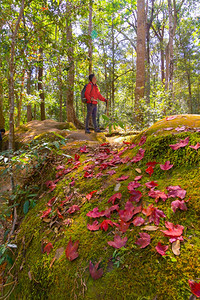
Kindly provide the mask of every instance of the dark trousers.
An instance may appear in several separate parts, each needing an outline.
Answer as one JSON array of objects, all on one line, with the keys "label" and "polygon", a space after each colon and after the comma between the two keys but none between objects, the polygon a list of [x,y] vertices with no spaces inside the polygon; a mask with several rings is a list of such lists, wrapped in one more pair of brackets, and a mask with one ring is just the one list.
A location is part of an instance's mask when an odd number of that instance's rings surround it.
[{"label": "dark trousers", "polygon": [[97,112],[97,106],[96,104],[88,103],[87,104],[87,113],[86,120],[85,129],[88,130],[89,130],[89,120],[91,115],[92,117],[92,119],[95,131],[97,128],[97,124],[96,120]]}]

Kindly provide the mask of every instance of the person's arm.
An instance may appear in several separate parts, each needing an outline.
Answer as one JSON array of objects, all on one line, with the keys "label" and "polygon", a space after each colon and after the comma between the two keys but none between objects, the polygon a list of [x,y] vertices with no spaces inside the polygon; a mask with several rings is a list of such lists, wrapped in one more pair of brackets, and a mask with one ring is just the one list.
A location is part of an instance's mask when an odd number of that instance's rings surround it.
[{"label": "person's arm", "polygon": [[100,93],[99,89],[97,88],[98,99],[104,102],[108,102],[107,101]]},{"label": "person's arm", "polygon": [[85,94],[85,98],[86,98],[88,103],[91,103],[91,95],[92,85],[93,84],[89,83],[86,88]]}]

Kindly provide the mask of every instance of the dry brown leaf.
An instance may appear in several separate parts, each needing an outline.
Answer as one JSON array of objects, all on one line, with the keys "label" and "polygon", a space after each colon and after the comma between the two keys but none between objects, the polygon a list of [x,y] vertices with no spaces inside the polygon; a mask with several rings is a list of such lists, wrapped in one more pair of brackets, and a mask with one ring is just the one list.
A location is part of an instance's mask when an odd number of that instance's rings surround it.
[{"label": "dry brown leaf", "polygon": [[141,174],[142,173],[141,169],[137,168],[135,169],[136,171],[137,172]]},{"label": "dry brown leaf", "polygon": [[29,271],[28,274],[28,276],[31,282],[32,278],[31,271]]},{"label": "dry brown leaf", "polygon": [[144,227],[140,230],[152,231],[156,231],[159,227],[152,225],[148,225]]},{"label": "dry brown leaf", "polygon": [[176,255],[178,255],[176,256],[180,255],[180,240],[176,240],[176,241],[172,243],[172,252]]},{"label": "dry brown leaf", "polygon": [[55,261],[56,260],[57,260],[61,257],[64,252],[64,247],[61,247],[57,249],[54,257],[50,264],[50,269]]}]

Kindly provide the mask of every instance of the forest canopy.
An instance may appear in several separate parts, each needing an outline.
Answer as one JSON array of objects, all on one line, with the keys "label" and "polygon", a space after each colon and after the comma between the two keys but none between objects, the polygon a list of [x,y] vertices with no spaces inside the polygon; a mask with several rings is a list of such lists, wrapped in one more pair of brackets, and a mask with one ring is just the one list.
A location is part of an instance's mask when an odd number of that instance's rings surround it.
[{"label": "forest canopy", "polygon": [[[8,130],[13,118],[13,126],[17,126],[33,119],[53,119],[59,121],[70,121],[78,125],[84,123],[85,113],[85,106],[81,101],[80,93],[83,87],[88,81],[88,76],[92,71],[97,76],[100,92],[110,101],[107,110],[104,103],[100,103],[98,113],[101,123],[103,123],[102,114],[106,114],[110,116],[112,120],[118,119],[134,127],[138,121],[137,114],[139,114],[142,127],[149,125],[168,114],[189,113],[198,114],[200,110],[199,70],[200,43],[199,39],[200,19],[198,13],[199,5],[197,0],[154,0],[150,1],[138,0],[106,0],[100,1],[84,0],[50,1],[25,0],[19,1],[1,0],[0,5],[0,39],[1,43],[0,62],[0,127],[4,127]],[[142,76],[143,94],[137,97],[137,81],[141,80]],[[144,69],[142,75],[137,70],[144,64]],[[143,48],[142,52],[138,50],[140,41]],[[13,116],[9,116],[12,111],[13,106]]]}]

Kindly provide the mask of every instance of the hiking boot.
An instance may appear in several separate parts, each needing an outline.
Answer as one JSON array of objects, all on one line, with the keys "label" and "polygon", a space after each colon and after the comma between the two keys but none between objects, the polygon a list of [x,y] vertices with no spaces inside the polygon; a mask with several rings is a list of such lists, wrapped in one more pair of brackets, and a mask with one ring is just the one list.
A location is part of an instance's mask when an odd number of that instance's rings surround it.
[{"label": "hiking boot", "polygon": [[87,130],[85,130],[85,134],[90,134],[91,133],[89,129]]}]

